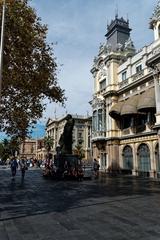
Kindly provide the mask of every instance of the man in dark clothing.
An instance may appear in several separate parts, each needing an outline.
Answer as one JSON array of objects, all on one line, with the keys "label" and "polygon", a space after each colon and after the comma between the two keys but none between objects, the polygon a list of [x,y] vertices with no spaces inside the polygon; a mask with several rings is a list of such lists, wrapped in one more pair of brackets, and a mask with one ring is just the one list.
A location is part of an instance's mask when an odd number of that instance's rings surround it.
[{"label": "man in dark clothing", "polygon": [[16,171],[18,167],[18,164],[16,158],[12,158],[11,162],[10,163],[11,168],[12,180],[14,180],[16,175]]},{"label": "man in dark clothing", "polygon": [[95,174],[95,178],[98,178],[99,174],[99,167],[100,167],[99,163],[95,158],[94,160],[93,167]]}]

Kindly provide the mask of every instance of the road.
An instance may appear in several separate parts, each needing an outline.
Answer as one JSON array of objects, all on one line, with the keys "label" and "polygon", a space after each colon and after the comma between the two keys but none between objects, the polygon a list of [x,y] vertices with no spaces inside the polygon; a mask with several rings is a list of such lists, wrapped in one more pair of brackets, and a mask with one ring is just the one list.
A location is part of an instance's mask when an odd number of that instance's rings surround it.
[{"label": "road", "polygon": [[106,177],[102,176],[97,180],[86,180],[82,182],[66,181],[55,181],[42,178],[42,170],[36,169],[34,170],[28,170],[25,177],[25,181],[21,182],[20,172],[18,172],[15,182],[11,181],[10,170],[0,170],[0,240],[92,240],[144,240],[160,240],[160,183],[146,178],[124,177]]}]

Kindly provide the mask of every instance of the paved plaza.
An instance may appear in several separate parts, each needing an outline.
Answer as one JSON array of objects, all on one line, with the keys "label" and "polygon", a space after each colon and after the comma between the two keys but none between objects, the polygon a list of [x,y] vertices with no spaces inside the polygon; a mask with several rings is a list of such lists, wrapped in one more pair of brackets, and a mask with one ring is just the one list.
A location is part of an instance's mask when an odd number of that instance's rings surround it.
[{"label": "paved plaza", "polygon": [[107,177],[101,176],[99,180],[86,180],[82,182],[66,181],[58,181],[43,179],[41,170],[27,170],[25,181],[22,183],[19,171],[14,182],[12,181],[10,175],[10,170],[0,170],[0,240],[92,240],[124,240],[128,239],[141,240],[160,240],[160,183],[146,178],[124,177]]}]

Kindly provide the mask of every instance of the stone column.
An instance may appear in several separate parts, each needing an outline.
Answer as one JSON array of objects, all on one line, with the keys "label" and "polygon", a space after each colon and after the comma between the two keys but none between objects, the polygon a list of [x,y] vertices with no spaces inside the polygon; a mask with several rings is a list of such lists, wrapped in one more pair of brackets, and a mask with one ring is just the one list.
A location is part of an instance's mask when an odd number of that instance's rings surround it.
[{"label": "stone column", "polygon": [[137,150],[136,144],[134,144],[132,145],[133,153],[133,167],[132,174],[135,176],[139,175],[138,174],[138,162],[137,153],[136,148]]},{"label": "stone column", "polygon": [[159,128],[157,134],[158,138],[158,142],[159,148],[158,146],[159,155],[159,159],[160,157],[160,130]]},{"label": "stone column", "polygon": [[150,144],[150,158],[151,164],[150,177],[151,177],[155,178],[156,176],[155,177],[156,170],[156,166],[154,154],[153,144],[153,140]]}]

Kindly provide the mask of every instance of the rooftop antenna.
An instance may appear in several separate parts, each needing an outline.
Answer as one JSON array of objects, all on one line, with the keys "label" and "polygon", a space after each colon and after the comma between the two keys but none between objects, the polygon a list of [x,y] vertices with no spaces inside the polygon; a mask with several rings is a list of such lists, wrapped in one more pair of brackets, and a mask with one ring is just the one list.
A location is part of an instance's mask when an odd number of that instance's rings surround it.
[{"label": "rooftop antenna", "polygon": [[115,18],[118,18],[118,4],[116,0],[116,5],[115,14]]},{"label": "rooftop antenna", "polygon": [[107,28],[109,25],[109,20],[107,18]]},{"label": "rooftop antenna", "polygon": [[128,14],[127,12],[127,23],[129,23],[129,19]]}]

